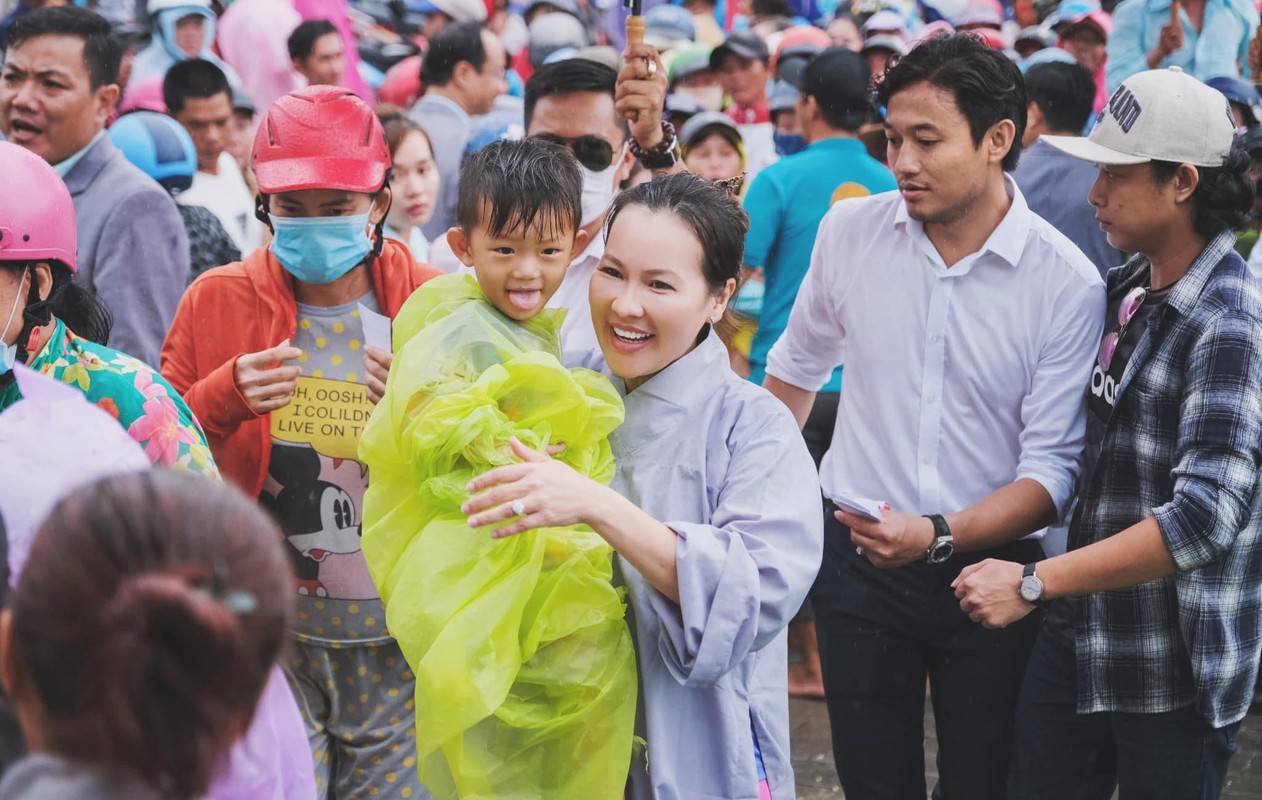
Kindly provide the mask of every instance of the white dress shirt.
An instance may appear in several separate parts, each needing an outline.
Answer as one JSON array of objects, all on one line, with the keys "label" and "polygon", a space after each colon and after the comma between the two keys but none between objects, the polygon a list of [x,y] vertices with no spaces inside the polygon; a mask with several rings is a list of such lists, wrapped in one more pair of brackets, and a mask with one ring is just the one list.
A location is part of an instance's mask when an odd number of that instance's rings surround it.
[{"label": "white dress shirt", "polygon": [[588,366],[595,369],[588,355],[594,351],[599,356],[599,345],[592,320],[589,297],[589,284],[597,266],[603,257],[605,243],[602,230],[592,237],[586,248],[571,264],[562,283],[547,305],[551,308],[567,308],[567,314],[560,333],[562,360],[568,366]]},{"label": "white dress shirt", "polygon": [[990,493],[1020,478],[1034,479],[1045,488],[1063,516],[1074,494],[1085,433],[1085,390],[1099,345],[1105,310],[1105,289],[1095,267],[1070,241],[1031,211],[1010,177],[1005,179],[1012,206],[982,248],[949,268],[896,192],[836,203],[822,221],[811,264],[783,335],[770,351],[766,372],[792,385],[812,391],[822,386],[845,352],[845,374],[832,445],[820,466],[823,490],[888,501],[895,510],[917,514],[952,513],[973,505]]}]

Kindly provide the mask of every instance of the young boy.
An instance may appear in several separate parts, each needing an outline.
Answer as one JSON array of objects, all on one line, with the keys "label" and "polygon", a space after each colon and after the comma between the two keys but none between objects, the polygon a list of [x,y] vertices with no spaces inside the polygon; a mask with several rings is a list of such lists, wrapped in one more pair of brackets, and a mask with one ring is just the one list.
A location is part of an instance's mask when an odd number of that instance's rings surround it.
[{"label": "young boy", "polygon": [[162,370],[204,424],[212,450],[225,477],[266,506],[281,524],[297,574],[298,609],[290,674],[314,752],[320,798],[362,798],[389,785],[391,797],[426,797],[413,768],[415,730],[409,724],[412,675],[384,624],[381,602],[360,553],[360,511],[369,473],[355,460],[359,436],[371,408],[365,389],[365,371],[375,368],[365,351],[367,320],[377,315],[394,316],[414,290],[438,272],[416,264],[406,247],[381,235],[392,197],[387,181],[391,159],[380,123],[369,106],[345,89],[322,86],[293,91],[273,104],[259,128],[253,150],[260,214],[273,231],[274,240],[242,261],[201,274],[184,295],[162,352]]},{"label": "young boy", "polygon": [[536,448],[565,443],[556,456],[595,479],[611,480],[614,466],[606,436],[622,421],[622,404],[608,380],[588,370],[566,370],[560,363],[558,338],[565,311],[545,309],[572,260],[587,244],[580,226],[583,177],[573,156],[556,145],[529,139],[493,143],[464,164],[457,210],[458,226],[447,233],[452,250],[477,275],[445,275],[418,291],[401,310],[394,329],[397,354],[383,396],[361,438],[360,455],[374,479],[365,498],[364,554],[386,605],[386,621],[417,676],[416,723],[420,779],[435,797],[537,797],[582,799],[621,796],[629,766],[636,690],[633,652],[620,593],[612,586],[612,550],[589,528],[544,529],[500,540],[470,529],[461,510],[472,477],[513,461],[511,437]]}]

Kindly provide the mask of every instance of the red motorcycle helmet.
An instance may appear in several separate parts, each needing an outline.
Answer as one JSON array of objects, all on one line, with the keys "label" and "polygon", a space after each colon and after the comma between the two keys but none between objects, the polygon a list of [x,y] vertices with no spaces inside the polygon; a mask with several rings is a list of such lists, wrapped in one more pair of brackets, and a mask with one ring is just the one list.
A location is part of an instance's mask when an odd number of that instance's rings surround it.
[{"label": "red motorcycle helmet", "polygon": [[383,188],[392,158],[379,119],[364,101],[346,89],[329,86],[311,86],[290,92],[273,103],[258,129],[252,151],[252,163],[259,191],[266,195],[310,189],[331,189],[372,194]]}]

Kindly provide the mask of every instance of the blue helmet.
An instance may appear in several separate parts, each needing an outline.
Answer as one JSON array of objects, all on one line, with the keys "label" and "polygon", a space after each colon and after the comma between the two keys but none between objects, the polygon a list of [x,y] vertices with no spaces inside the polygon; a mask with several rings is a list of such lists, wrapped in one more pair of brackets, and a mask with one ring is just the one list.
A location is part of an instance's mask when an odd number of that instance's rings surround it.
[{"label": "blue helmet", "polygon": [[197,168],[197,158],[194,144],[190,136],[180,123],[166,115],[148,111],[138,111],[119,118],[107,131],[110,139],[129,161],[156,181],[173,195],[190,188]]}]

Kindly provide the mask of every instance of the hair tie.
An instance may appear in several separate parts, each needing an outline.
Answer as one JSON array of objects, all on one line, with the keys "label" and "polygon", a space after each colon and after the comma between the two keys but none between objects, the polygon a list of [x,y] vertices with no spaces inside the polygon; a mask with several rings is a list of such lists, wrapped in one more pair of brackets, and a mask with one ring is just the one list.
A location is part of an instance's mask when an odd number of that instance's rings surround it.
[{"label": "hair tie", "polygon": [[717,180],[712,183],[725,192],[731,199],[736,200],[739,196],[744,184],[746,173],[743,172],[736,176],[728,179]]}]

